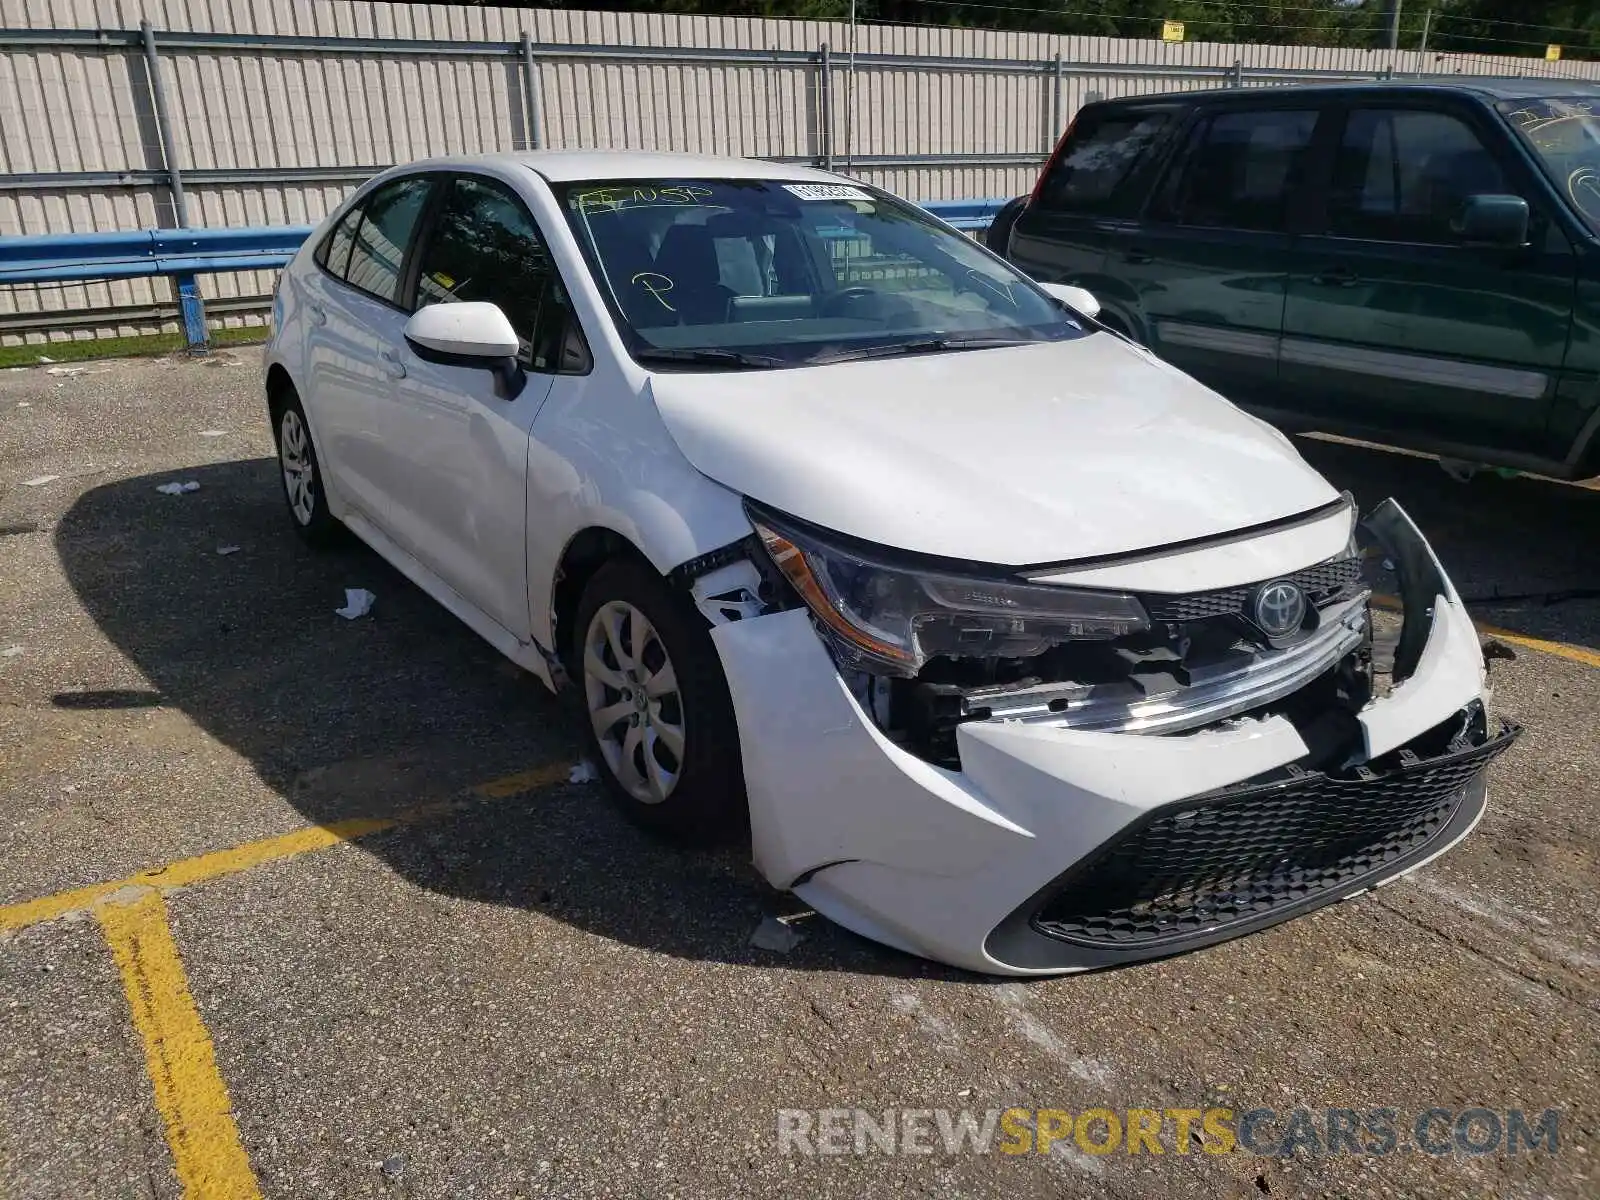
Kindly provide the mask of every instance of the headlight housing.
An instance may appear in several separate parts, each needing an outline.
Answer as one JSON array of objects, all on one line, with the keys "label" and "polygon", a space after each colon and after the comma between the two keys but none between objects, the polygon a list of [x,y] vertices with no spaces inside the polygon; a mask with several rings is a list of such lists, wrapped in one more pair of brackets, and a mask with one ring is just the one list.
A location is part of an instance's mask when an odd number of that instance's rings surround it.
[{"label": "headlight housing", "polygon": [[891,563],[882,556],[747,504],[747,512],[771,560],[817,618],[839,665],[881,674],[912,678],[931,657],[1026,658],[1068,641],[1105,641],[1150,628],[1149,618],[1136,598],[1126,594],[1071,589]]}]

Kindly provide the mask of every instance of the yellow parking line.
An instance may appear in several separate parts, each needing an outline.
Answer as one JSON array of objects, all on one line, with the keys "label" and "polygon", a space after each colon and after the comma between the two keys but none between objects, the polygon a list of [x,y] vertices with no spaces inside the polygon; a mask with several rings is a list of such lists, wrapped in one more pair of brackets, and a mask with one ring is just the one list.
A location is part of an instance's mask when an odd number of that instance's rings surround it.
[{"label": "yellow parking line", "polygon": [[[0,908],[0,932],[7,932],[90,908],[103,898],[125,887],[151,887],[162,891],[193,884],[402,826],[407,826],[442,816],[460,808],[455,799],[418,804],[385,817],[362,817],[302,828],[285,834],[176,861],[123,878]],[[470,790],[480,799],[503,799],[566,780],[570,765],[562,763],[543,766],[480,784]]]},{"label": "yellow parking line", "polygon": [[178,1177],[188,1200],[260,1200],[261,1194],[239,1136],[227,1088],[217,1068],[212,1042],[190,993],[160,891],[146,887],[131,898],[108,896],[95,910],[118,967],[136,1027],[143,1041],[148,1071]]},{"label": "yellow parking line", "polygon": [[[1600,668],[1600,653],[1583,647],[1531,637],[1481,622],[1473,622],[1479,633],[1516,645],[1560,657],[1592,667]],[[1379,594],[1372,597],[1374,606],[1398,612],[1403,607],[1400,599],[1387,595]]]}]

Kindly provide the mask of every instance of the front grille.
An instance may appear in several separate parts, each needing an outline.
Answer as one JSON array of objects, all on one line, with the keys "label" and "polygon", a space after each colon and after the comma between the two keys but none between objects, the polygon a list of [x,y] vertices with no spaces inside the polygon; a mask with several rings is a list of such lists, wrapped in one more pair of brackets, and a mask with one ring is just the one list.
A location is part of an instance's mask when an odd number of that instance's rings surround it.
[{"label": "front grille", "polygon": [[1313,772],[1269,784],[1242,787],[1167,806],[1126,835],[1045,901],[1032,921],[1036,929],[1047,936],[1078,943],[1129,949],[1216,930],[1350,886],[1423,849],[1451,821],[1466,786],[1516,735],[1509,727],[1481,745],[1424,761],[1412,761],[1382,775],[1367,771],[1341,778]]},{"label": "front grille", "polygon": [[[1244,612],[1255,584],[1213,591],[1188,594],[1151,594],[1140,597],[1153,620],[1160,623],[1189,621]],[[1361,580],[1361,561],[1355,557],[1330,560],[1281,577],[1297,584],[1305,590],[1311,603],[1318,608]]]}]

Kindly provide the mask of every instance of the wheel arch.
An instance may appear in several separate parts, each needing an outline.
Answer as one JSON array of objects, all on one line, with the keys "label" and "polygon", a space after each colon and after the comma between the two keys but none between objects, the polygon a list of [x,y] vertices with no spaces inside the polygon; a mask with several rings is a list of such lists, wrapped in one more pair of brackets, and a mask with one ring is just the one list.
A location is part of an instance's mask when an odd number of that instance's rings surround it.
[{"label": "wheel arch", "polygon": [[643,564],[661,576],[660,570],[632,539],[612,527],[601,525],[589,525],[578,531],[568,540],[559,558],[551,590],[549,621],[554,654],[567,666],[570,676],[575,666],[569,661],[573,624],[580,599],[588,582],[605,563],[623,557]]}]

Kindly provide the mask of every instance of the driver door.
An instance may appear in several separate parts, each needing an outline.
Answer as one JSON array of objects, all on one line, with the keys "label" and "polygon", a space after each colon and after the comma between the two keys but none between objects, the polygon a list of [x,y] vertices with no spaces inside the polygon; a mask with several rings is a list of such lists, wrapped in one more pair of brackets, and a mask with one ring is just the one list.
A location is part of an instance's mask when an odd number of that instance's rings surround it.
[{"label": "driver door", "polygon": [[457,593],[522,641],[530,634],[527,580],[527,486],[530,430],[555,381],[561,333],[568,309],[545,242],[527,208],[509,185],[492,177],[460,174],[440,185],[444,191],[422,236],[415,271],[415,306],[463,301],[492,301],[507,315],[521,342],[521,380],[507,385],[503,376],[485,367],[438,364],[422,360],[403,341],[394,350],[404,375],[395,384],[392,444],[407,485],[396,492],[390,511],[393,537]]}]

